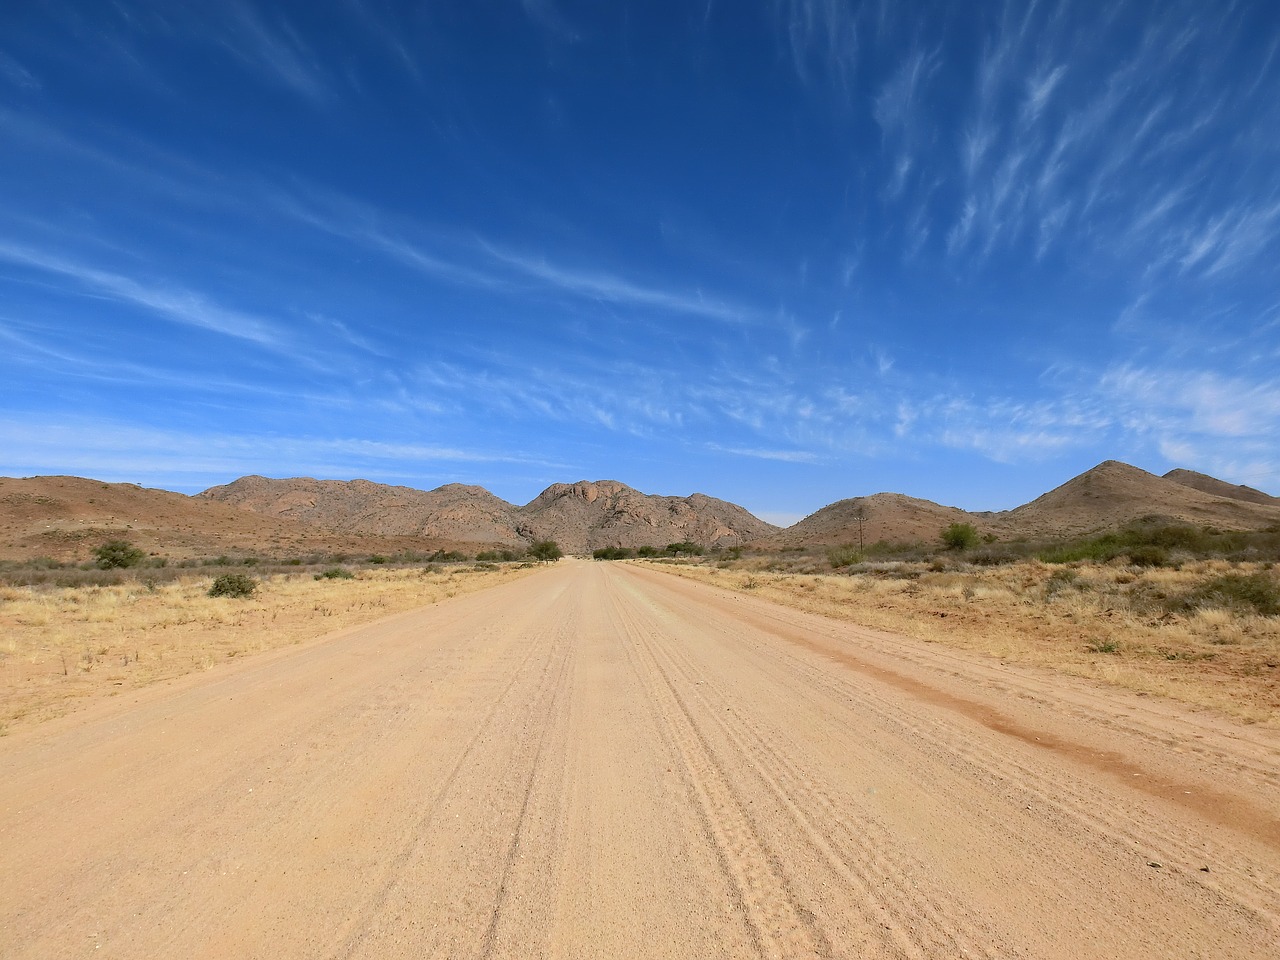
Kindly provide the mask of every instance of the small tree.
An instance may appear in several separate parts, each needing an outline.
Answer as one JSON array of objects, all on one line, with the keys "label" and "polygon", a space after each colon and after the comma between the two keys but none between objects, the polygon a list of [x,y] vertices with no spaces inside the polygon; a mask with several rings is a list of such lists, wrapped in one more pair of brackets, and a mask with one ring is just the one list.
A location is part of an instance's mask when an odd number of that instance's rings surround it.
[{"label": "small tree", "polygon": [[145,556],[143,551],[134,547],[128,542],[124,540],[115,540],[102,544],[95,552],[96,564],[100,569],[126,568],[135,566],[142,562]]},{"label": "small tree", "polygon": [[942,531],[941,538],[948,549],[961,550],[972,548],[979,542],[980,537],[975,527],[969,523],[952,523]]},{"label": "small tree", "polygon": [[540,561],[551,562],[559,559],[564,555],[555,541],[548,540],[534,542],[528,549],[528,553],[531,558]]}]

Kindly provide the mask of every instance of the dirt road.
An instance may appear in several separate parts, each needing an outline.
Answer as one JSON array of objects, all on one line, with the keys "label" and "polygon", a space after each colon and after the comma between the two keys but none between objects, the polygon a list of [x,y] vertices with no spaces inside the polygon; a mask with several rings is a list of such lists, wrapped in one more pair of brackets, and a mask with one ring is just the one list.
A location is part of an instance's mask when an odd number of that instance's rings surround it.
[{"label": "dirt road", "polygon": [[1280,737],[1163,704],[851,627],[626,565],[565,561],[537,575],[320,641],[129,695],[0,741],[0,957],[92,957],[601,957],[1144,957],[1276,958],[1280,936]]}]

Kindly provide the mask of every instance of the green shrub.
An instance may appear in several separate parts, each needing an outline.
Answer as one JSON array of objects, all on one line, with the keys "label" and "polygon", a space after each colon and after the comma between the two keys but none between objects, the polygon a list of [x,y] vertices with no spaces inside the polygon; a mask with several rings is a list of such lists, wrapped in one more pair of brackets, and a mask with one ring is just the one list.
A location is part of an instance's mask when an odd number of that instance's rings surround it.
[{"label": "green shrub", "polygon": [[350,579],[354,578],[354,574],[345,568],[337,567],[333,567],[314,575],[314,580],[329,579]]},{"label": "green shrub", "polygon": [[535,560],[548,562],[560,559],[563,554],[557,543],[551,540],[534,542],[528,549],[528,556]]},{"label": "green shrub", "polygon": [[947,548],[955,550],[964,550],[976,546],[980,539],[979,533],[971,523],[952,523],[941,532],[941,539]]},{"label": "green shrub", "polygon": [[660,550],[655,547],[646,545],[637,548],[635,552],[637,557],[644,558],[652,558],[657,556],[660,554]]},{"label": "green shrub", "polygon": [[863,554],[861,550],[851,545],[837,546],[827,551],[827,558],[832,568],[837,569],[862,562]]},{"label": "green shrub", "polygon": [[1266,573],[1244,574],[1227,573],[1204,581],[1173,602],[1172,608],[1185,611],[1206,608],[1226,609],[1239,613],[1272,616],[1280,616],[1280,582]]},{"label": "green shrub", "polygon": [[701,555],[705,552],[703,546],[688,540],[680,542],[668,544],[666,548],[666,553],[672,556],[687,555]]},{"label": "green shrub", "polygon": [[1170,565],[1168,552],[1164,547],[1153,544],[1132,547],[1126,551],[1131,564],[1141,567],[1160,567]]},{"label": "green shrub", "polygon": [[616,560],[629,559],[634,555],[632,550],[624,547],[604,547],[593,551],[593,558],[599,560]]},{"label": "green shrub", "polygon": [[258,587],[258,581],[251,577],[244,574],[226,574],[217,576],[207,594],[211,597],[247,598],[252,596]]},{"label": "green shrub", "polygon": [[113,540],[103,544],[95,550],[96,566],[102,569],[127,568],[140,564],[146,556],[143,551],[132,546],[127,540]]},{"label": "green shrub", "polygon": [[389,558],[384,555],[377,554],[369,556],[368,560],[369,564],[380,565],[386,564],[389,562]]},{"label": "green shrub", "polygon": [[467,554],[457,551],[447,551],[439,549],[427,559],[430,562],[463,562],[468,560]]}]

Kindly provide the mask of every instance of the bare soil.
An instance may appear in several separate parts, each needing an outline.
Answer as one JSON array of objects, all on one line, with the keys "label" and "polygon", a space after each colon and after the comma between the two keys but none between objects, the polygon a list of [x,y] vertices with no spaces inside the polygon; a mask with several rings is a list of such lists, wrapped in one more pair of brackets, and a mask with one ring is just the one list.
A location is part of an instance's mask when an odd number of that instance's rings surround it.
[{"label": "bare soil", "polygon": [[115,698],[0,739],[0,955],[7,957],[162,957],[1183,957],[1274,958],[1280,920],[1280,735],[1177,705],[852,625],[631,565],[565,561],[541,573],[293,648],[261,654]]}]

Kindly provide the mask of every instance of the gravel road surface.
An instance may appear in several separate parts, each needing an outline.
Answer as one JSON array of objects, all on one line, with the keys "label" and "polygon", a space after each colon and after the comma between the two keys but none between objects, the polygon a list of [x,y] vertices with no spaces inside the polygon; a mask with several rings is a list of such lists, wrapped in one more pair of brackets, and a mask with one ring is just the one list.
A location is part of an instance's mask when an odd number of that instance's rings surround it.
[{"label": "gravel road surface", "polygon": [[5,958],[397,957],[622,958],[816,957],[1269,958],[1280,956],[1280,736],[1170,704],[814,617],[628,564],[565,561],[519,581],[112,700],[0,740],[0,953]]}]

